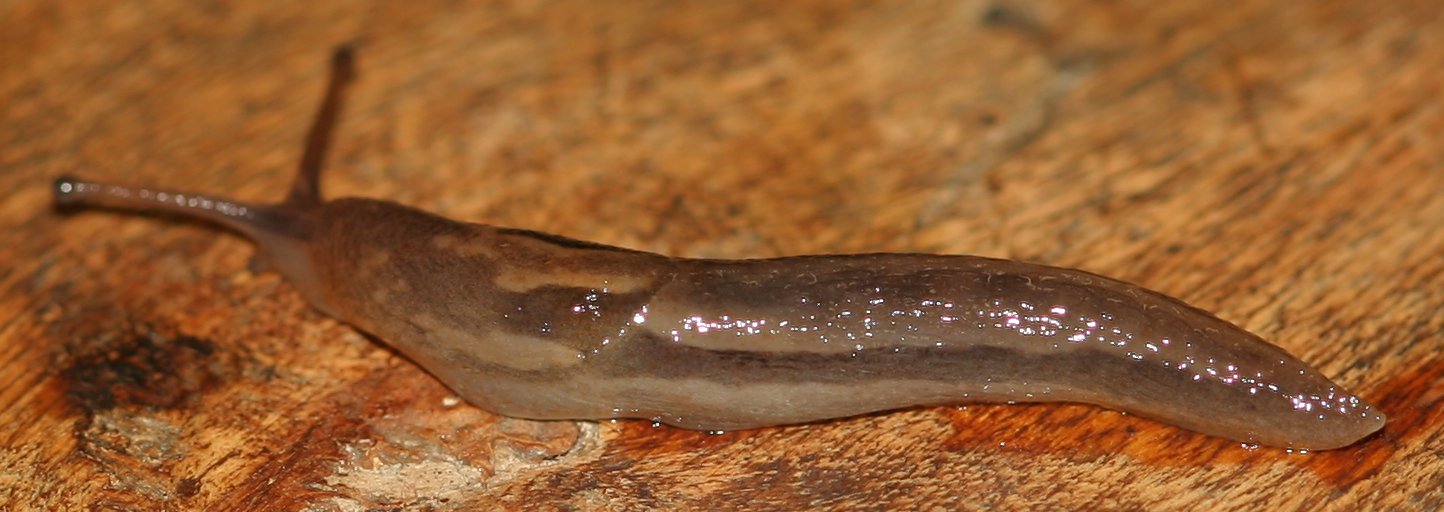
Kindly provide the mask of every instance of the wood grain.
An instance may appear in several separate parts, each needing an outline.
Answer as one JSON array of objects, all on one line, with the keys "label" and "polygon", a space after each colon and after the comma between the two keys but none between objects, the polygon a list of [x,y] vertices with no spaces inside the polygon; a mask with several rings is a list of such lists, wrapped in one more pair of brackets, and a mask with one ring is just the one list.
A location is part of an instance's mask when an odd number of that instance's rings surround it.
[{"label": "wood grain", "polygon": [[[1444,503],[1444,176],[1444,32],[1436,2],[994,2],[452,2],[0,2],[0,411],[0,508],[22,510],[888,509],[1436,509]],[[360,72],[329,163],[327,194],[381,197],[455,217],[688,256],[755,257],[821,252],[914,251],[981,254],[1080,267],[1176,295],[1268,337],[1374,402],[1391,418],[1383,433],[1345,450],[1303,454],[1244,446],[1093,407],[977,405],[911,410],[820,424],[709,435],[638,423],[541,423],[497,417],[464,404],[407,360],[312,310],[278,276],[247,272],[248,243],[203,225],[99,212],[62,215],[50,208],[49,182],[63,172],[272,201],[282,196],[325,81],[327,53],[346,40],[358,43]]]}]

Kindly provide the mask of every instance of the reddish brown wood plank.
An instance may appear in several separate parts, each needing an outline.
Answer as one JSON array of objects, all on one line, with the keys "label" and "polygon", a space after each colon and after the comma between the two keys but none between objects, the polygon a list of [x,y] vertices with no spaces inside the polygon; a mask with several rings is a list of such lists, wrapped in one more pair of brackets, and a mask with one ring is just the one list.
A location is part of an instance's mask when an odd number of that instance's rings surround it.
[{"label": "reddish brown wood plank", "polygon": [[[471,509],[538,505],[580,509],[857,508],[1235,508],[1433,509],[1444,505],[1444,315],[1444,65],[1444,33],[1433,1],[1087,3],[937,2],[440,2],[374,3],[21,2],[0,6],[0,262],[0,442],[0,509],[235,510]],[[1304,455],[1243,446],[1077,404],[915,409],[822,424],[710,435],[634,423],[542,423],[496,417],[462,403],[411,363],[311,309],[278,276],[247,272],[248,244],[200,225],[93,212],[63,217],[49,207],[49,181],[65,172],[268,200],[281,198],[325,81],[327,53],[344,40],[360,43],[360,71],[325,178],[328,194],[382,197],[452,216],[688,256],[756,257],[819,252],[908,251],[985,254],[1086,268],[1176,295],[1266,336],[1377,403],[1391,418],[1383,433],[1349,449]]]}]

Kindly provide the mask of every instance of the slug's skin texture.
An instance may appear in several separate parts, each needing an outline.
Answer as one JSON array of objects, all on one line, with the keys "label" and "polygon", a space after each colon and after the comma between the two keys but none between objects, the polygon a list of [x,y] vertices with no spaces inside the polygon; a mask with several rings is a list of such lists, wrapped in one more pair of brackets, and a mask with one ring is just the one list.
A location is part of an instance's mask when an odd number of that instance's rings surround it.
[{"label": "slug's skin texture", "polygon": [[1384,416],[1304,363],[1243,329],[1159,293],[1082,271],[970,256],[875,254],[743,260],[704,260],[667,257],[527,231],[452,221],[409,207],[369,199],[320,200],[317,174],[351,60],[343,50],[291,197],[278,205],[254,205],[62,178],[56,184],[57,203],[180,213],[219,222],[256,240],[265,259],[322,311],[387,341],[474,404],[503,415],[537,419],[643,418],[691,429],[724,430],[809,422],[914,406],[974,402],[1082,402],[1137,414],[1196,431],[1246,442],[1303,449],[1344,447],[1381,428]]}]

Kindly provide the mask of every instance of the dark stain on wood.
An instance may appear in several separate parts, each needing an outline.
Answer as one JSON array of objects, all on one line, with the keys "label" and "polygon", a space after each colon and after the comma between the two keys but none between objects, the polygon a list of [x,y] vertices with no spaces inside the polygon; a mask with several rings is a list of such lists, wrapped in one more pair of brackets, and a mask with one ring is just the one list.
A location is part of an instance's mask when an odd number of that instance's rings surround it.
[{"label": "dark stain on wood", "polygon": [[198,396],[222,384],[223,377],[213,364],[214,346],[209,341],[189,336],[167,337],[153,330],[146,329],[114,342],[92,347],[93,352],[77,355],[60,374],[71,402],[88,415],[118,407],[137,407],[159,409],[184,408],[196,401]]}]

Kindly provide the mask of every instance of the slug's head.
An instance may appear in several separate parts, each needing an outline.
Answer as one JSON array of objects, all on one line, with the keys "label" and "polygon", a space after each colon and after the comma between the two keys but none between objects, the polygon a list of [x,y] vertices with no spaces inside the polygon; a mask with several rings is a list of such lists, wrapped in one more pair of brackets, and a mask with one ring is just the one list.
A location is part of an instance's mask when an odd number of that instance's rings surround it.
[{"label": "slug's head", "polygon": [[257,260],[281,273],[322,309],[326,310],[308,244],[316,221],[326,206],[320,194],[319,175],[334,127],[337,123],[344,91],[354,76],[354,57],[351,47],[342,47],[336,51],[332,60],[330,81],[322,104],[309,133],[297,175],[286,199],[278,204],[253,204],[192,193],[104,183],[66,176],[56,179],[53,186],[54,202],[60,208],[96,207],[172,215],[214,223],[236,231],[254,240],[262,252]]}]

